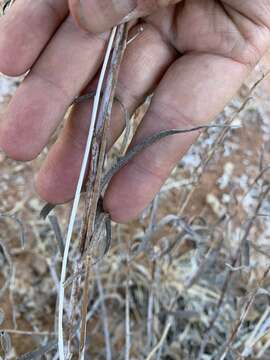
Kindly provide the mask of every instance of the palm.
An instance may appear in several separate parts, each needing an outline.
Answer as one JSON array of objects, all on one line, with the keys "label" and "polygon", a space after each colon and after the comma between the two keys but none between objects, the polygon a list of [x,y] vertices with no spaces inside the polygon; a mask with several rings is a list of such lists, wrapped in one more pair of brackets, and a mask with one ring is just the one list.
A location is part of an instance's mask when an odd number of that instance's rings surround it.
[{"label": "palm", "polygon": [[[249,18],[251,14],[247,11],[246,17],[242,14],[240,9],[236,6],[239,1],[225,1],[209,0],[205,1],[197,0],[186,0],[176,5],[167,8],[151,16],[145,17],[145,21],[153,25],[159,30],[172,46],[176,48],[181,54],[188,52],[195,51],[211,53],[228,57],[240,62],[253,64],[258,60],[266,44],[269,40],[269,30],[263,24],[263,20],[261,26],[251,22]],[[252,7],[247,4],[247,8]]]},{"label": "palm", "polygon": [[[142,18],[144,31],[129,44],[121,68],[117,90],[117,95],[132,113],[149,93],[155,92],[151,105],[134,137],[133,144],[148,135],[163,129],[188,127],[209,122],[219,113],[241,85],[253,65],[259,60],[270,44],[270,0],[158,0],[137,0],[139,11],[161,3],[177,3]],[[73,99],[87,87],[95,88],[95,79],[99,71],[108,34],[96,35],[82,31],[70,16],[66,0],[44,0],[39,2],[31,1],[24,7],[24,1],[16,1],[12,13],[0,21],[0,71],[12,75],[17,75],[31,68],[30,72],[13,99],[0,128],[0,145],[11,157],[21,160],[29,160],[37,156],[46,145]],[[105,196],[105,206],[115,221],[126,221],[137,215],[152,199],[174,166],[196,138],[195,134],[178,135],[156,144],[139,155],[113,178]],[[52,148],[37,178],[37,190],[48,202],[59,203],[72,198],[78,177],[88,129],[89,105],[85,103],[76,106],[57,141]],[[97,10],[77,13],[93,27],[110,28],[116,21],[113,4],[127,4],[128,0],[122,1],[102,0],[83,0]],[[115,104],[111,124],[110,144],[114,142],[123,129],[123,114]],[[69,0],[71,6],[78,4],[80,0]],[[136,23],[130,33],[136,34]]]}]

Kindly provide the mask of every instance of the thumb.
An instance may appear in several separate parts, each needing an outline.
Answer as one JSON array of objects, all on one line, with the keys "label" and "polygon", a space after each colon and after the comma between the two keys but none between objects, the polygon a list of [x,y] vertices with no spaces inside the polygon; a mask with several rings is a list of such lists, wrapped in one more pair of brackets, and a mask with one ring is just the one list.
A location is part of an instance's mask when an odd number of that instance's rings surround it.
[{"label": "thumb", "polygon": [[96,33],[100,33],[108,30],[119,23],[136,19],[140,17],[148,15],[161,8],[178,3],[183,0],[69,0],[70,11],[81,26],[88,31]]}]

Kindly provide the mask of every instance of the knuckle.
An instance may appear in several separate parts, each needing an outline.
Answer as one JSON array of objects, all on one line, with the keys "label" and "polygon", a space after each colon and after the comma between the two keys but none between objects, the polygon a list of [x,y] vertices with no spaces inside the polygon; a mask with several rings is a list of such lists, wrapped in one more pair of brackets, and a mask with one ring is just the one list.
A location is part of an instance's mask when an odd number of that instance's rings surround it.
[{"label": "knuckle", "polygon": [[9,134],[8,131],[6,131],[2,130],[1,132],[0,130],[0,147],[3,152],[9,157],[12,159],[19,161],[28,161],[32,160],[37,157],[38,153],[32,146],[26,145],[26,144],[20,136],[19,133],[17,136],[13,134]]},{"label": "knuckle", "polygon": [[[0,37],[0,72],[8,76],[18,76],[22,75],[30,68],[31,64],[31,60],[29,57],[28,53],[24,51],[24,45],[20,43],[17,44],[15,41],[13,41],[11,36],[9,37],[3,33],[0,32],[1,36]],[[16,57],[14,52],[16,48]]]}]

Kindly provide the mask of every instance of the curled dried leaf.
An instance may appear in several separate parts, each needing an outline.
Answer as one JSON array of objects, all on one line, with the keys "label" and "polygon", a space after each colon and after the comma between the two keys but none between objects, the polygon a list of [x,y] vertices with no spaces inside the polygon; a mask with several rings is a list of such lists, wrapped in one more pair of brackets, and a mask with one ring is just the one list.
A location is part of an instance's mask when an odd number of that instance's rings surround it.
[{"label": "curled dried leaf", "polygon": [[8,8],[12,6],[15,1],[16,0],[5,0],[4,2],[3,0],[2,9],[3,14],[5,14],[5,13],[8,9]]}]

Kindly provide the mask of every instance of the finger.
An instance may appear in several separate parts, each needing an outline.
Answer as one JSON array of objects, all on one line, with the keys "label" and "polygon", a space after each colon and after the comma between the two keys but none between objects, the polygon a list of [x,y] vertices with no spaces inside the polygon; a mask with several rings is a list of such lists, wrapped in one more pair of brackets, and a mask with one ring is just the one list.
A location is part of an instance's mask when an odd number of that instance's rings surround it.
[{"label": "finger", "polygon": [[[167,72],[157,89],[150,107],[141,125],[136,134],[133,144],[137,143],[149,135],[165,129],[179,128],[183,129],[205,124],[214,118],[237,91],[248,72],[245,66],[232,60],[215,55],[203,54],[189,54],[176,61]],[[105,208],[111,215],[113,220],[120,222],[126,222],[136,217],[152,200],[174,167],[195,140],[199,133],[189,133],[175,136],[162,140],[135,157],[129,164],[119,171],[112,180],[105,195],[104,204]]]},{"label": "finger", "polygon": [[20,75],[27,71],[33,64],[50,38],[67,15],[68,11],[67,0],[38,0],[33,1],[17,0],[9,10],[6,15],[0,19],[0,71],[6,75],[15,76]]},{"label": "finger", "polygon": [[82,27],[92,32],[100,32],[108,30],[117,24],[123,21],[128,21],[138,19],[138,18],[152,13],[160,8],[175,4],[182,0],[69,0],[70,8],[72,13]]},{"label": "finger", "polygon": [[[83,104],[76,105],[70,114],[60,136],[50,150],[46,159],[36,177],[35,182],[36,190],[42,199],[50,203],[60,204],[68,201],[72,199],[74,195],[79,175],[89,127],[89,121],[91,108],[89,100]],[[116,103],[113,108],[114,118],[114,125],[111,131],[114,138],[122,131],[122,125],[119,121],[123,115]],[[111,137],[109,146],[113,140]]]},{"label": "finger", "polygon": [[[89,125],[88,118],[91,110],[87,101],[86,103],[76,106],[61,135],[52,148],[36,179],[36,188],[41,197],[51,203],[62,203],[71,199],[74,194],[85,146]],[[165,43],[158,32],[149,25],[145,25],[144,30],[127,48],[120,71],[119,79],[116,94],[130,114],[142,103],[148,93],[152,92],[155,85],[159,82],[161,77],[175,58],[177,53]],[[124,115],[117,101],[115,101],[108,141],[109,148],[119,136],[123,129],[124,125]],[[130,35],[132,37],[139,30],[135,28]]]},{"label": "finger", "polygon": [[86,86],[88,81],[92,79],[100,66],[101,61],[106,41],[104,37],[99,36],[87,33],[78,28],[70,16],[63,24],[49,44],[23,83],[19,88],[12,100],[5,116],[5,120],[0,125],[0,146],[9,156],[18,160],[28,160],[32,159],[38,155],[47,143],[50,137],[62,119],[68,107],[78,93]]}]

